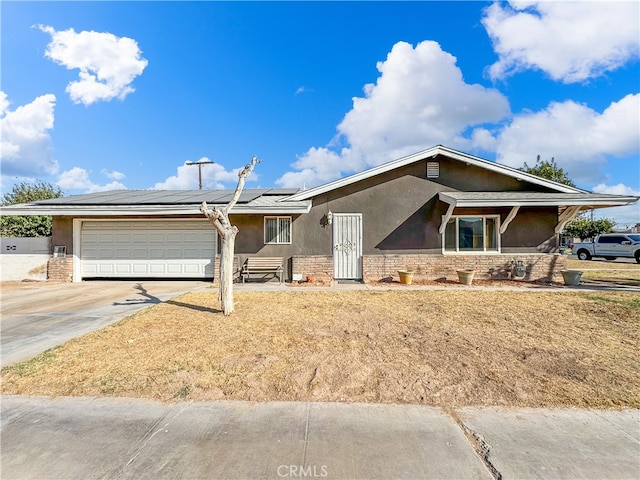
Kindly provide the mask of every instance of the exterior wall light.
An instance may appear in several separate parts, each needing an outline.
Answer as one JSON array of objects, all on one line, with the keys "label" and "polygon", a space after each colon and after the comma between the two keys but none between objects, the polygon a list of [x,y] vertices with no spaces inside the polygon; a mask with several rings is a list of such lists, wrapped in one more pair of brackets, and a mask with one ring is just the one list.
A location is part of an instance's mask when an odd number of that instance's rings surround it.
[{"label": "exterior wall light", "polygon": [[328,211],[327,215],[326,213],[327,224],[330,225],[332,224],[333,217],[333,213],[330,211]]}]

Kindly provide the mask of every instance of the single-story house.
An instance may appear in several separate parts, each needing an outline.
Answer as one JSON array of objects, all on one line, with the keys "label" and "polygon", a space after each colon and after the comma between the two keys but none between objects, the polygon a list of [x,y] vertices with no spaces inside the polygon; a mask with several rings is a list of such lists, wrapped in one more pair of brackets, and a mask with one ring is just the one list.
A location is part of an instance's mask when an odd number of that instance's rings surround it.
[{"label": "single-story house", "polygon": [[[312,276],[325,279],[375,281],[395,276],[398,269],[412,269],[425,278],[455,277],[457,268],[474,268],[479,276],[509,277],[516,261],[525,266],[527,279],[550,279],[566,266],[566,258],[559,254],[559,235],[565,224],[584,210],[633,204],[639,197],[593,193],[552,181],[442,146],[434,147],[312,189],[245,189],[229,218],[239,228],[235,252],[240,265],[250,256],[282,257],[287,280],[297,280]],[[53,215],[52,246],[55,252],[49,263],[49,279],[78,281],[91,278],[214,278],[219,250],[216,231],[199,210],[203,201],[210,205],[227,205],[233,190],[193,191],[120,190],[57,198],[1,208],[2,215]]]}]

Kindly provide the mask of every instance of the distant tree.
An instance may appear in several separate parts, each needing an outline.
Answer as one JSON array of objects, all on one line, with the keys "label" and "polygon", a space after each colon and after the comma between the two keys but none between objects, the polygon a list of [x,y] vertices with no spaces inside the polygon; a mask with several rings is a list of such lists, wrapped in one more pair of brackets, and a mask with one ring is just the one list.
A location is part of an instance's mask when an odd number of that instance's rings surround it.
[{"label": "distant tree", "polygon": [[518,170],[520,170],[537,176],[574,187],[577,185],[570,179],[564,169],[560,168],[555,161],[553,156],[550,161],[542,160],[538,154],[535,166],[530,166],[525,162],[523,167]]},{"label": "distant tree", "polygon": [[[52,216],[2,216],[0,219],[0,236],[7,237],[44,237],[51,236],[52,230]],[[63,193],[60,189],[46,182],[38,180],[34,183],[22,182],[14,186],[11,192],[4,195],[1,202],[2,206],[6,206],[62,197]]]},{"label": "distant tree", "polygon": [[610,232],[615,224],[615,220],[606,218],[602,219],[591,220],[583,215],[566,224],[564,228],[564,234],[570,237],[574,238],[576,237],[582,240],[588,239],[592,239],[601,234]]}]

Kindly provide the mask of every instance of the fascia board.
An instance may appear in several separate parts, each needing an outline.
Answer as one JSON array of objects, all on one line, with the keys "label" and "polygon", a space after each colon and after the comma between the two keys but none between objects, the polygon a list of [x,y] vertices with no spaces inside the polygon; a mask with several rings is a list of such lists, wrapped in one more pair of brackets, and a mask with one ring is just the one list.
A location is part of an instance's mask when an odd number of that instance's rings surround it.
[{"label": "fascia board", "polygon": [[[134,206],[130,205],[104,206],[57,206],[41,207],[24,205],[26,206],[5,207],[0,209],[0,215],[7,216],[40,215],[63,216],[89,216],[93,215],[106,216],[138,216],[183,215],[201,215],[200,205],[170,206],[163,205],[159,206]],[[235,205],[230,214],[305,214],[310,211],[311,203],[292,206],[283,205],[263,206]]]},{"label": "fascia board", "polygon": [[447,193],[439,192],[439,199],[446,203],[454,205],[457,207],[502,207],[525,206],[590,206],[602,208],[630,205],[637,201],[638,197],[613,197],[609,198],[591,197],[586,194],[584,198],[576,199],[551,198],[549,199],[523,199],[519,200],[499,199],[491,199],[487,200],[481,199],[457,199],[446,194]]},{"label": "fascia board", "polygon": [[445,154],[450,157],[460,161],[492,171],[513,177],[519,180],[525,181],[550,188],[563,193],[589,193],[588,191],[549,180],[541,178],[536,176],[516,169],[511,167],[483,159],[448,148],[449,147],[439,146],[440,153]]},{"label": "fascia board", "polygon": [[416,153],[372,168],[356,174],[316,187],[307,190],[303,190],[289,197],[288,201],[295,201],[306,200],[327,192],[352,184],[357,182],[401,167],[423,159],[430,158],[438,154],[439,146],[434,148]]},{"label": "fascia board", "polygon": [[589,193],[584,190],[541,178],[536,176],[510,167],[473,156],[442,146],[438,146],[380,165],[364,171],[311,189],[301,191],[288,198],[292,201],[296,201],[309,199],[319,195],[404,166],[419,161],[434,157],[441,154],[462,162],[515,178],[519,180],[539,185],[564,193]]}]

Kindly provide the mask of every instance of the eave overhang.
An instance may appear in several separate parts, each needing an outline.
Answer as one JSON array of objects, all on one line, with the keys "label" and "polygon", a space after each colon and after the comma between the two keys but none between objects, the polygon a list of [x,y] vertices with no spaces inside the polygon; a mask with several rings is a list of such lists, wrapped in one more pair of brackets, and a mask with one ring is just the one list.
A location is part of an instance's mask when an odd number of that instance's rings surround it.
[{"label": "eave overhang", "polygon": [[[78,217],[93,216],[112,216],[117,217],[183,215],[195,215],[202,216],[200,209],[200,204],[196,205],[52,205],[20,204],[0,208],[0,215],[6,216],[41,215]],[[311,207],[311,201],[306,202],[292,202],[288,206],[287,202],[279,202],[273,205],[250,205],[236,204],[231,211],[230,215],[246,215],[250,214],[275,215],[286,215],[305,214],[309,212]],[[227,205],[209,205],[212,206],[224,207]]]},{"label": "eave overhang", "polygon": [[439,192],[439,200],[456,207],[512,207],[516,206],[523,207],[539,207],[554,206],[559,207],[580,206],[589,209],[623,206],[637,202],[640,197],[585,193],[552,193],[530,192]]},{"label": "eave overhang", "polygon": [[455,208],[507,207],[511,209],[509,213],[500,226],[500,234],[505,233],[508,227],[517,215],[521,207],[556,207],[563,212],[558,216],[558,222],[554,229],[556,233],[560,233],[566,224],[578,216],[581,211],[585,210],[630,205],[636,203],[640,197],[586,193],[553,193],[531,192],[439,192],[439,199],[449,205],[446,214],[442,216],[439,232],[444,233],[447,223],[452,216]]}]

